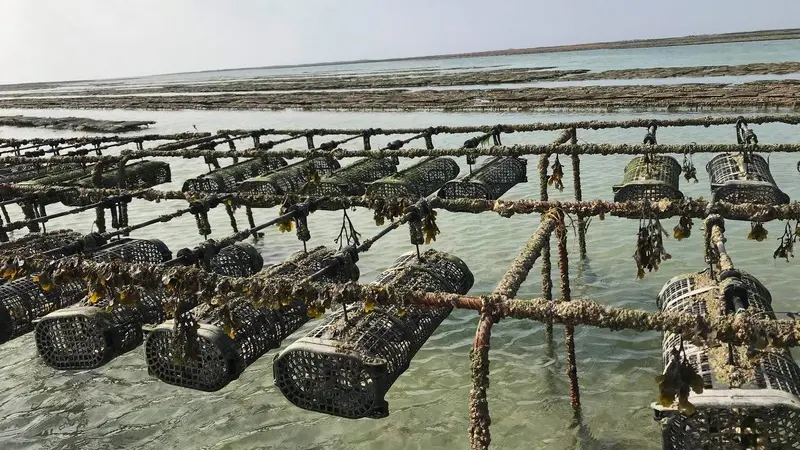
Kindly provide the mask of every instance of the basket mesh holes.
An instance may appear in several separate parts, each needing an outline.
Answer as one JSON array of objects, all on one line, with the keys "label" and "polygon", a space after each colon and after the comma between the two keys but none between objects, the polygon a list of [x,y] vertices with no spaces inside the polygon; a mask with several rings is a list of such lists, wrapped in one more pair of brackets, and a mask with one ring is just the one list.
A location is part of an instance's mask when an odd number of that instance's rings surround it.
[{"label": "basket mesh holes", "polygon": [[[304,337],[292,344],[277,357],[274,366],[275,383],[288,400],[302,408],[349,418],[370,417],[382,417],[389,413],[383,397],[394,382],[408,367],[413,357],[444,319],[449,315],[451,308],[420,308],[411,306],[404,309],[405,315],[399,316],[396,307],[378,308],[367,314],[360,306],[354,306],[348,312],[348,324],[344,323],[342,310],[335,312]],[[472,275],[462,261],[433,250],[427,250],[419,260],[414,252],[399,257],[391,269],[380,274],[374,283],[407,289],[439,292],[466,293],[472,286]]]},{"label": "basket mesh holes", "polygon": [[[709,405],[707,400],[697,411],[695,415],[687,417],[677,413],[670,413],[673,422],[663,428],[663,440],[666,448],[683,449],[710,448],[717,449],[739,448],[741,435],[735,430],[742,427],[742,422],[747,416],[755,420],[754,429],[760,429],[771,445],[765,448],[800,448],[800,414],[778,403],[764,407],[760,406],[732,406],[715,402]],[[743,392],[752,392],[761,389],[772,389],[800,397],[800,370],[788,350],[776,352],[762,352],[756,362],[754,383],[744,387]],[[696,286],[695,277],[703,275],[685,275],[670,280],[659,296],[660,308],[664,311],[679,311],[707,315],[705,302],[709,292],[681,297],[691,293]],[[707,351],[684,340],[683,344],[689,361],[703,378],[706,389],[728,389],[727,385],[717,386],[717,380],[712,372]],[[760,282],[749,274],[742,272],[741,279],[749,291],[750,309],[772,314],[770,294]],[[664,364],[668,363],[669,350],[681,345],[681,336],[666,332],[662,342]],[[702,397],[708,393],[692,396]]]},{"label": "basket mesh holes", "polygon": [[151,333],[147,339],[145,353],[149,372],[161,380],[172,385],[184,386],[206,391],[214,391],[224,387],[215,380],[226,380],[229,376],[229,366],[228,361],[216,344],[201,336],[198,340],[198,352],[197,359],[188,359],[181,364],[176,364],[174,349],[172,343],[172,334],[170,330],[158,329]]},{"label": "basket mesh holes", "polygon": [[[268,351],[279,346],[282,340],[302,326],[308,319],[305,305],[300,303],[284,307],[276,311],[266,308],[256,308],[249,302],[242,299],[229,302],[230,312],[236,324],[233,339],[225,335],[224,322],[218,314],[219,310],[205,305],[194,308],[195,317],[202,325],[200,332],[204,342],[199,351],[198,359],[178,364],[171,358],[174,353],[171,339],[173,326],[168,323],[160,326],[148,337],[145,349],[150,373],[165,382],[182,387],[207,391],[218,390],[230,383],[246,368]],[[312,274],[322,268],[322,262],[334,253],[331,249],[319,247],[305,253],[299,252],[285,262],[268,269],[268,274],[290,276],[302,278]],[[336,280],[327,277],[328,282]],[[234,249],[238,252],[243,249]]]},{"label": "basket mesh holes", "polygon": [[699,449],[720,450],[741,448],[741,434],[736,430],[741,428],[743,418],[750,418],[754,424],[753,428],[762,432],[761,436],[767,440],[766,448],[778,448],[783,449],[800,448],[800,412],[786,407],[777,407],[773,410],[768,412],[761,409],[740,408],[740,412],[735,413],[725,408],[716,408],[700,409],[691,417],[676,415],[672,426],[665,429],[663,436],[665,448],[678,449]]},{"label": "basket mesh holes", "polygon": [[[710,178],[714,201],[722,201],[735,204],[748,203],[757,203],[770,205],[790,203],[788,196],[779,189],[772,176],[768,165],[764,158],[756,154],[750,155],[749,161],[745,161],[741,155],[726,154],[716,155],[707,165]],[[732,217],[730,218],[746,220],[748,217]]]},{"label": "basket mesh holes", "polygon": [[103,323],[91,317],[82,315],[74,315],[43,321],[36,328],[36,343],[39,354],[46,364],[54,368],[63,370],[76,369],[88,369],[98,367],[107,361],[112,355],[113,349],[109,334],[112,330]]},{"label": "basket mesh holes", "polygon": [[305,185],[309,179],[309,168],[314,168],[319,175],[325,175],[330,173],[339,168],[339,164],[335,159],[328,157],[320,157],[309,160],[306,160],[284,167],[264,176],[249,179],[240,183],[239,188],[240,191],[259,193],[271,195],[291,193],[298,193]]},{"label": "basket mesh holes", "polygon": [[258,176],[280,168],[286,166],[286,162],[283,158],[273,157],[267,157],[254,159],[244,161],[221,168],[195,178],[188,179],[184,184],[182,190],[185,192],[191,191],[220,193],[225,192],[235,192],[238,183],[248,178]]},{"label": "basket mesh holes", "polygon": [[438,195],[443,198],[476,198],[497,199],[518,183],[526,181],[527,166],[525,160],[514,157],[497,157],[489,160],[472,173],[460,180],[450,181],[443,186]]}]

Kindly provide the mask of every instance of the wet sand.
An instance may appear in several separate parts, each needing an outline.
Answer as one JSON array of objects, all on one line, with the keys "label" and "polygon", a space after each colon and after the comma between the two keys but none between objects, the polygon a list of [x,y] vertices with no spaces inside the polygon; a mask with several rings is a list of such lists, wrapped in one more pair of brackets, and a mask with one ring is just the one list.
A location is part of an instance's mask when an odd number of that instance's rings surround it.
[{"label": "wet sand", "polygon": [[212,110],[219,109],[242,110],[252,109],[269,110],[291,109],[302,110],[375,110],[398,111],[427,110],[458,111],[525,111],[558,109],[575,110],[622,109],[675,111],[685,109],[699,110],[752,109],[780,108],[797,110],[800,106],[800,81],[796,80],[760,81],[741,84],[698,84],[643,86],[593,86],[550,88],[403,91],[397,90],[346,92],[308,92],[241,95],[229,94],[214,95],[136,96],[60,98],[17,98],[0,100],[0,108],[129,109],[174,110]]}]

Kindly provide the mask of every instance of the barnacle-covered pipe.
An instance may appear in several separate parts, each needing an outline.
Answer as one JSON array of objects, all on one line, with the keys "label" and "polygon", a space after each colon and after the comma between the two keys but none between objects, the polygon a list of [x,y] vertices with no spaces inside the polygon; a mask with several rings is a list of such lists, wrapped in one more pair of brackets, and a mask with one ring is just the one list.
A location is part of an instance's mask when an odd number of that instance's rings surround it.
[{"label": "barnacle-covered pipe", "polygon": [[[288,302],[276,310],[266,306],[254,306],[250,301],[243,298],[235,298],[220,306],[201,305],[194,309],[194,317],[199,323],[197,353],[194,357],[176,361],[177,348],[174,339],[174,321],[170,320],[157,326],[148,336],[144,347],[149,373],[164,382],[177,386],[204,391],[216,391],[238,378],[245,369],[268,351],[278,347],[284,339],[294,332],[309,319],[305,304]],[[326,259],[333,255],[333,251],[324,247],[319,247],[308,252],[298,252],[286,261],[268,269],[258,276],[285,276],[300,280],[312,275],[323,268]],[[328,273],[319,281],[334,282],[355,281],[358,277],[357,267],[342,266],[334,273]]]},{"label": "barnacle-covered pipe", "polygon": [[[413,357],[444,319],[450,314],[452,307],[424,308],[410,306],[400,309],[395,306],[384,308],[367,302],[333,313],[312,331],[289,346],[275,358],[273,369],[276,386],[289,401],[301,408],[347,418],[380,418],[388,415],[388,404],[383,398],[394,382],[408,367]],[[473,286],[473,276],[462,260],[430,248],[419,259],[415,251],[408,253],[399,258],[391,268],[381,273],[373,284],[395,290],[415,290],[464,294]]]}]

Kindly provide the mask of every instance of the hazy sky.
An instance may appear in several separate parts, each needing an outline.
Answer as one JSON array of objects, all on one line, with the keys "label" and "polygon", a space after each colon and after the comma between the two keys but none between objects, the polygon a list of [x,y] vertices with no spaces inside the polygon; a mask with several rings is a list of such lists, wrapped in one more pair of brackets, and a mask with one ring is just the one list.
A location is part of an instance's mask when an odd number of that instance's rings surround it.
[{"label": "hazy sky", "polygon": [[[592,42],[637,38],[660,37],[764,29],[800,27],[800,0],[673,0],[667,1],[617,0],[281,0],[0,0],[0,83],[115,77],[200,70],[357,59],[368,59]],[[800,55],[786,55],[788,59],[800,60]]]}]

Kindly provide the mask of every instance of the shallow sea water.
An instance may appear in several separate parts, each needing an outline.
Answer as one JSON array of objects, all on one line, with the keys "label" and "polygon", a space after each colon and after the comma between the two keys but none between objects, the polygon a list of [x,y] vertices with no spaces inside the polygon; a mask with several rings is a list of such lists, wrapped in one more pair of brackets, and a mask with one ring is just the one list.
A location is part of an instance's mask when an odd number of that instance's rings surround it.
[{"label": "shallow sea water", "polygon": [[[0,449],[243,449],[466,449],[469,386],[469,355],[477,320],[475,312],[455,311],[439,328],[388,393],[390,417],[382,420],[347,420],[301,410],[287,402],[272,384],[272,351],[253,364],[236,381],[217,393],[200,393],[167,385],[148,376],[141,347],[96,370],[58,373],[38,360],[31,333],[0,346]],[[494,449],[639,449],[660,448],[659,430],[649,406],[656,397],[655,377],[661,370],[659,333],[614,332],[578,327],[576,341],[585,427],[573,427],[564,362],[562,327],[556,327],[554,347],[548,347],[540,323],[506,319],[494,328],[492,339],[490,403]],[[692,237],[683,241],[667,240],[666,249],[674,257],[641,281],[635,280],[634,247],[638,222],[610,217],[592,221],[587,237],[588,261],[578,261],[575,236],[570,235],[572,298],[589,298],[614,306],[655,310],[655,297],[662,285],[674,275],[703,269],[700,224],[696,223]],[[377,113],[276,112],[33,111],[13,110],[0,113],[158,121],[146,133],[163,133],[230,128],[388,127],[512,123],[600,118],[620,120],[644,115]],[[539,216],[521,215],[506,219],[492,213],[461,215],[439,212],[441,234],[433,246],[462,258],[476,275],[472,295],[489,294],[538,224]],[[760,243],[746,240],[749,223],[729,223],[727,244],[736,265],[756,275],[773,293],[775,311],[797,310],[796,262],[775,261],[771,256],[783,223],[768,223],[770,240]],[[620,181],[627,157],[582,157],[582,178],[584,199],[612,199],[611,185]],[[361,282],[370,282],[400,254],[412,250],[405,228],[389,234],[360,258]],[[174,251],[201,242],[192,217],[182,217],[165,226],[144,228],[132,236],[161,239]],[[733,127],[659,128],[659,143],[688,143],[735,142]],[[293,234],[282,234],[272,227],[256,245],[267,263],[276,263],[302,247]],[[800,194],[795,156],[771,155],[771,168],[778,184],[795,200]],[[313,245],[333,245],[342,213],[315,212],[309,220]],[[644,129],[579,131],[581,142],[641,143]],[[134,202],[130,210],[130,224],[186,206],[180,202]],[[753,127],[762,143],[800,141],[797,127],[773,124]],[[179,189],[184,179],[207,170],[200,161],[171,159],[173,182],[160,188]],[[535,156],[528,161],[529,183],[520,184],[504,195],[504,199],[539,198]],[[711,155],[695,156],[700,183],[680,185],[685,194],[694,198],[710,196],[704,167]],[[48,229],[68,227],[85,233],[92,229],[93,211],[48,222]],[[556,132],[503,135],[505,144],[552,142]],[[45,130],[0,128],[0,136],[72,136],[80,133]],[[364,238],[379,232],[368,212],[358,211],[350,215]],[[232,232],[223,208],[209,214],[215,239]],[[539,264],[518,293],[522,299],[541,294]],[[550,194],[553,200],[573,199],[570,162],[565,158],[566,190]],[[434,136],[436,146],[456,147],[470,136]],[[256,222],[268,221],[278,213],[274,210],[255,210]],[[284,346],[314,326],[312,321],[285,342]],[[678,219],[664,220],[663,226],[670,231]],[[14,220],[23,217],[18,209],[9,208]],[[237,217],[242,228],[247,222],[241,210]],[[375,149],[389,139],[375,137]],[[468,169],[461,158],[462,175]]]}]

